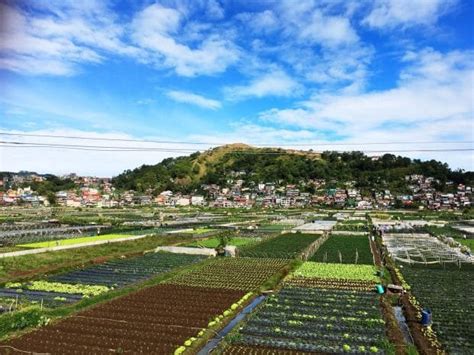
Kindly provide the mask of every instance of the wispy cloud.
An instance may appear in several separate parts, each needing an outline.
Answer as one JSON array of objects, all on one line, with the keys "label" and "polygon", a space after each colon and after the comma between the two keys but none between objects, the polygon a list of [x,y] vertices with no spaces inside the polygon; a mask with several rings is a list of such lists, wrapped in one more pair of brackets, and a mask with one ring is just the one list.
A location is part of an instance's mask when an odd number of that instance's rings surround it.
[{"label": "wispy cloud", "polygon": [[392,29],[398,26],[404,28],[419,25],[430,25],[436,22],[440,16],[448,11],[453,9],[454,5],[459,1],[456,0],[381,0],[376,2],[368,15],[364,18],[363,23],[374,28],[385,28]]},{"label": "wispy cloud", "polygon": [[440,120],[448,120],[456,127],[456,121],[463,122],[473,116],[472,95],[472,79],[474,75],[474,53],[467,51],[455,51],[444,54],[429,49],[413,53],[408,53],[405,57],[409,64],[407,68],[401,72],[398,86],[391,89],[362,93],[354,95],[328,94],[316,95],[310,100],[303,102],[299,107],[287,109],[272,109],[261,113],[259,117],[268,122],[272,121],[276,123],[316,129],[332,129],[342,135],[354,136],[368,130],[381,130],[385,123],[407,125],[411,127],[416,127],[420,124],[428,124],[439,125]]},{"label": "wispy cloud", "polygon": [[164,7],[158,4],[154,4],[147,7],[137,14],[132,23],[132,40],[147,53],[146,61],[161,67],[173,68],[177,75],[191,77],[198,75],[209,75],[223,72],[239,59],[239,51],[232,41],[218,33],[210,33],[202,40],[192,48],[184,43],[180,43],[178,39],[184,18],[183,14],[176,9]]},{"label": "wispy cloud", "polygon": [[207,98],[203,96],[193,93],[185,91],[180,91],[175,90],[169,91],[166,95],[171,99],[177,102],[185,103],[195,105],[204,108],[214,110],[218,110],[222,106],[220,102],[216,100]]},{"label": "wispy cloud", "polygon": [[80,10],[71,3],[65,2],[60,7],[41,7],[41,15],[31,16],[19,7],[15,7],[0,3],[0,11],[3,23],[0,27],[0,67],[26,74],[73,75],[78,69],[78,65],[84,63],[99,63],[105,60],[104,51],[122,55],[133,55],[137,54],[138,49],[125,44],[120,38],[123,34],[123,30],[108,14],[107,8],[99,3],[92,3]]},{"label": "wispy cloud", "polygon": [[251,97],[255,97],[259,98],[267,96],[271,96],[288,97],[297,95],[301,88],[297,81],[292,78],[283,71],[279,69],[277,69],[264,74],[255,78],[246,85],[229,87],[225,88],[225,92],[228,98],[232,100],[238,100]]}]

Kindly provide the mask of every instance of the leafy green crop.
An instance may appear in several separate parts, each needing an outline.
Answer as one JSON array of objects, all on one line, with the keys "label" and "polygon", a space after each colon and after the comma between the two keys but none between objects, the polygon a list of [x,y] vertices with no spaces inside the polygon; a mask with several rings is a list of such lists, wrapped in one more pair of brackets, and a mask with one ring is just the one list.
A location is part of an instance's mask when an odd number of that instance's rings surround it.
[{"label": "leafy green crop", "polygon": [[373,264],[373,257],[370,248],[368,236],[358,236],[332,235],[317,251],[314,256],[310,258],[310,261],[352,264]]},{"label": "leafy green crop", "polygon": [[108,291],[109,291],[109,288],[105,286],[94,285],[74,284],[69,284],[56,282],[42,281],[34,281],[27,283],[23,284],[19,283],[7,283],[6,286],[8,288],[16,288],[40,291],[54,292],[70,294],[82,294],[86,297],[96,296]]},{"label": "leafy green crop", "polygon": [[294,275],[297,276],[312,278],[321,278],[342,279],[355,280],[372,281],[376,282],[380,279],[375,275],[376,270],[374,266],[366,265],[340,264],[327,263],[305,262],[300,268],[295,271]]}]

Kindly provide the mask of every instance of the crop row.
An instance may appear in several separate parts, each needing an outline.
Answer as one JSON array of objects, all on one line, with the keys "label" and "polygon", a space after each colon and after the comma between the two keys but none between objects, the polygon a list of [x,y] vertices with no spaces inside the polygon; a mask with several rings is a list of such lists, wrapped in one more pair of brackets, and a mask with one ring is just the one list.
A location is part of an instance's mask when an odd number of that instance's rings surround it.
[{"label": "crop row", "polygon": [[82,295],[87,298],[88,297],[100,295],[102,293],[109,291],[109,287],[98,285],[68,284],[61,283],[57,282],[38,281],[33,281],[25,283],[10,283],[6,284],[6,288],[16,288],[17,291],[24,290],[40,291],[49,292],[55,292],[67,294],[78,294]]},{"label": "crop row", "polygon": [[382,353],[385,342],[385,329],[379,306],[379,301],[376,295],[368,292],[335,290],[301,287],[285,286],[279,293],[271,296],[265,302],[255,313],[251,315],[247,322],[231,340],[233,344],[244,346],[256,346],[287,350],[308,352],[339,353],[345,352],[356,353]]},{"label": "crop row", "polygon": [[286,234],[271,238],[255,245],[247,247],[241,249],[240,255],[246,257],[262,257],[285,258],[290,259],[299,256],[303,251],[307,247],[316,240],[320,236],[310,234],[294,233],[292,234]]},{"label": "crop row", "polygon": [[282,259],[258,258],[216,258],[203,265],[188,272],[169,279],[167,283],[195,286],[244,290],[250,291],[259,288],[262,284],[284,268],[288,264],[288,260]]},{"label": "crop row", "polygon": [[449,353],[458,354],[470,353],[474,347],[474,328],[473,324],[474,314],[474,295],[472,291],[474,288],[474,272],[470,269],[440,269],[405,266],[402,270],[403,278],[409,283],[412,292],[422,307],[432,309],[433,328],[439,340]]},{"label": "crop row", "polygon": [[11,346],[25,352],[56,353],[104,353],[117,352],[150,353],[171,354],[188,339],[197,335],[199,331],[207,327],[210,320],[225,311],[236,301],[244,296],[244,292],[219,289],[211,289],[173,285],[158,285],[100,305],[12,340],[0,344],[0,346]]},{"label": "crop row", "polygon": [[329,239],[325,242],[309,260],[312,261],[334,263],[357,264],[373,264],[373,257],[370,248],[368,236],[357,236],[335,235],[331,235]]},{"label": "crop row", "polygon": [[305,287],[316,287],[326,289],[356,290],[359,291],[372,291],[374,288],[374,284],[372,281],[352,280],[343,279],[315,278],[314,277],[310,278],[306,277],[295,276],[286,280],[285,284],[294,286]]},{"label": "crop row", "polygon": [[51,307],[59,306],[68,303],[76,302],[82,299],[82,295],[47,291],[39,291],[18,289],[6,288],[0,288],[0,298],[3,304],[7,305],[8,307],[17,305],[18,304],[39,304],[43,303],[44,306]]},{"label": "crop row", "polygon": [[52,276],[48,279],[49,281],[73,284],[78,283],[92,285],[101,285],[109,287],[120,287],[147,279],[155,275],[170,271],[175,268],[194,263],[203,260],[204,256],[178,254],[160,252],[156,253],[149,253],[142,256],[125,259],[112,260],[99,265],[92,266]]}]

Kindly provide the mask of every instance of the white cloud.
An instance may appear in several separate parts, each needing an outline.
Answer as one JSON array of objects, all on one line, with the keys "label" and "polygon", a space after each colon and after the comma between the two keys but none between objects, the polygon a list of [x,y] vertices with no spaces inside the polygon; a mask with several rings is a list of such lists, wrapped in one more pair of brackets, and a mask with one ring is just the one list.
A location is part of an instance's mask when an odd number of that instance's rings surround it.
[{"label": "white cloud", "polygon": [[313,2],[301,2],[295,3],[295,1],[288,0],[279,3],[278,9],[279,17],[281,21],[286,35],[302,43],[308,43],[318,44],[323,47],[333,48],[343,46],[351,46],[357,43],[360,39],[350,21],[349,17],[330,14],[326,13]]},{"label": "white cloud", "polygon": [[296,95],[301,90],[300,85],[283,71],[279,69],[276,69],[252,80],[248,85],[242,86],[237,86],[229,87],[225,89],[228,98],[236,100],[249,97],[257,97],[259,98],[267,96],[273,96],[288,97]]},{"label": "white cloud", "polygon": [[314,113],[315,120],[334,119],[349,123],[366,124],[378,124],[386,121],[409,122],[415,122],[419,120],[434,120],[460,114],[467,114],[473,111],[472,102],[473,94],[472,83],[474,72],[473,53],[456,51],[444,54],[429,49],[416,54],[416,61],[410,64],[401,74],[398,86],[392,89],[365,93],[354,95],[340,95],[336,94],[316,95],[313,99],[304,103],[307,109]]},{"label": "white cloud", "polygon": [[207,98],[203,96],[193,93],[185,91],[180,91],[174,90],[176,91],[171,91],[167,92],[167,96],[173,100],[178,102],[191,104],[208,109],[215,110],[221,108],[221,104],[219,101]]},{"label": "white cloud", "polygon": [[392,89],[355,94],[320,94],[292,109],[273,109],[262,112],[259,117],[266,123],[270,122],[309,129],[330,131],[335,135],[358,140],[366,137],[367,141],[411,139],[417,136],[416,140],[443,139],[447,137],[460,137],[464,139],[472,140],[474,125],[472,118],[474,114],[473,102],[474,98],[473,82],[474,78],[474,53],[470,52],[455,51],[444,54],[429,49],[415,53],[410,53],[405,56],[408,66],[402,71],[398,85]]},{"label": "white cloud", "polygon": [[78,63],[98,63],[104,61],[103,51],[109,51],[120,54],[137,55],[137,49],[126,45],[119,39],[124,30],[110,19],[105,12],[100,12],[98,8],[87,7],[81,12],[65,3],[54,11],[52,7],[41,8],[43,15],[32,16],[18,8],[12,7],[5,4],[0,4],[0,10],[4,22],[0,29],[0,68],[28,74],[71,75],[77,71]]},{"label": "white cloud", "polygon": [[430,25],[436,23],[439,17],[448,11],[456,4],[457,0],[380,0],[375,3],[372,9],[362,22],[373,28],[394,28],[398,26],[407,27],[417,25]]},{"label": "white cloud", "polygon": [[280,27],[280,21],[272,10],[268,9],[261,12],[254,13],[248,12],[239,14],[235,17],[239,20],[244,24],[246,28],[252,29],[257,36],[263,34],[267,34],[272,32],[276,30]]},{"label": "white cloud", "polygon": [[324,15],[321,11],[315,10],[310,18],[308,23],[302,27],[299,35],[301,39],[310,41],[331,47],[356,43],[359,39],[355,31],[351,25],[348,18],[339,16],[332,16]]},{"label": "white cloud", "polygon": [[198,75],[208,75],[222,72],[239,59],[239,51],[232,41],[218,34],[211,33],[193,48],[183,43],[178,42],[178,32],[184,19],[183,15],[178,10],[164,7],[158,4],[154,4],[149,6],[136,15],[132,23],[132,37],[135,43],[147,52],[147,61],[162,66],[173,68],[178,75],[190,77]]}]

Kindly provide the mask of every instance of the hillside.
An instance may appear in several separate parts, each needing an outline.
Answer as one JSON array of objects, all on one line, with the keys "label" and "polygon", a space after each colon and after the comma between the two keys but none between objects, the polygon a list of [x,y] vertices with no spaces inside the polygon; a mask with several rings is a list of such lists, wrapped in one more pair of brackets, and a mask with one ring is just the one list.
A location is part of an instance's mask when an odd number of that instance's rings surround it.
[{"label": "hillside", "polygon": [[439,190],[449,190],[445,183],[451,181],[458,183],[472,184],[474,174],[470,172],[453,171],[445,164],[433,160],[423,161],[387,154],[376,159],[367,156],[359,152],[342,153],[332,152],[317,153],[309,151],[290,150],[275,148],[257,148],[241,144],[233,144],[215,148],[201,153],[197,152],[187,156],[166,159],[155,165],[144,165],[133,170],[127,170],[113,179],[114,186],[121,189],[143,191],[150,188],[158,192],[169,190],[187,192],[200,189],[202,184],[218,184],[225,187],[229,179],[244,179],[244,186],[262,182],[272,182],[280,185],[295,184],[312,179],[325,179],[332,186],[342,186],[345,182],[354,181],[356,187],[363,189],[381,189],[388,188],[394,191],[403,192],[408,188],[404,176],[411,174],[422,174],[440,179]]}]

